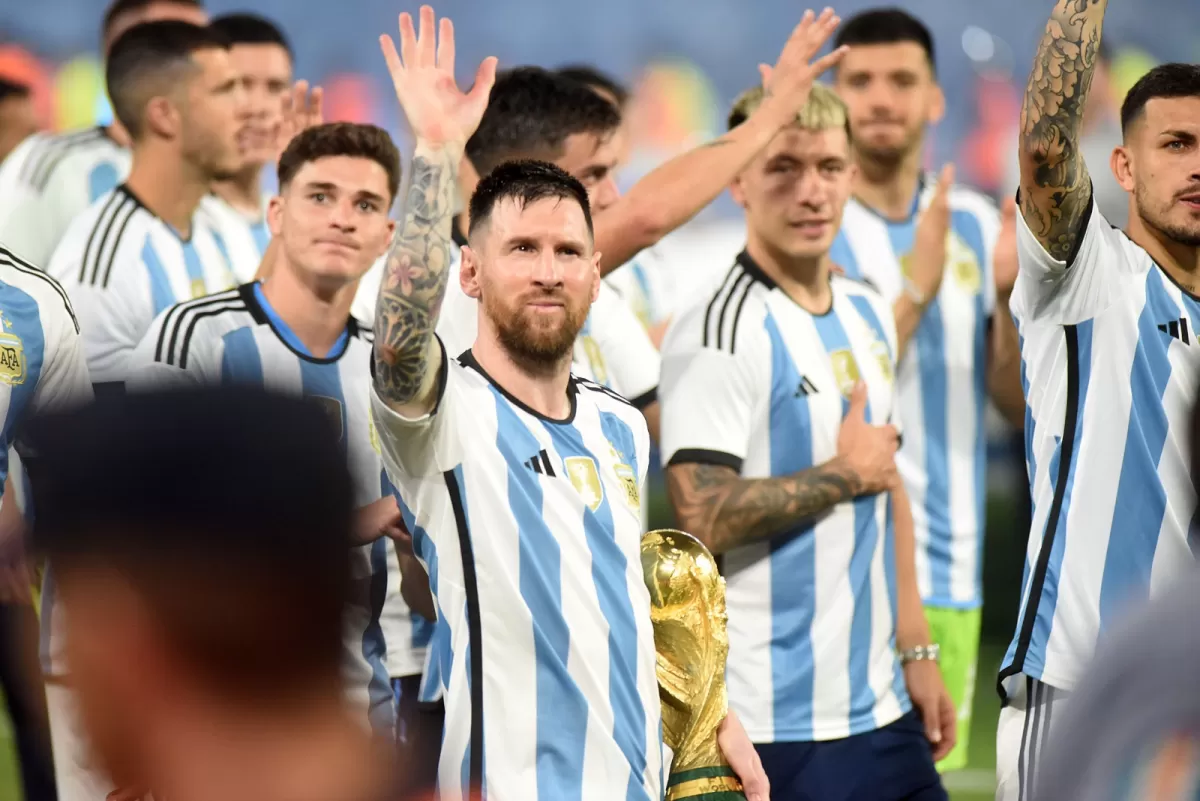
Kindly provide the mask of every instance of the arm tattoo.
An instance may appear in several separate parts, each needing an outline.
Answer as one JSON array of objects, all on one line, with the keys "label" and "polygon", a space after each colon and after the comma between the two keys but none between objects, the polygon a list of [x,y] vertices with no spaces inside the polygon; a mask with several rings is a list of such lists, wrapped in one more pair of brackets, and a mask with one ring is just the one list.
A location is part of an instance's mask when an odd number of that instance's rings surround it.
[{"label": "arm tattoo", "polygon": [[451,260],[451,221],[457,173],[457,161],[449,152],[418,150],[411,164],[412,173],[404,221],[387,256],[377,309],[375,325],[375,384],[382,398],[393,405],[416,401],[438,369],[433,337],[447,285],[448,266]]},{"label": "arm tattoo", "polygon": [[672,465],[667,472],[668,492],[680,527],[698,537],[716,554],[777,535],[857,495],[861,483],[858,476],[839,459],[788,476],[764,479],[742,479],[731,467],[705,464]]},{"label": "arm tattoo", "polygon": [[1025,94],[1021,116],[1021,211],[1028,225],[1051,256],[1063,262],[1071,257],[1091,197],[1090,178],[1078,146],[1083,115],[1094,72],[1107,0],[1059,0],[1045,29]]}]

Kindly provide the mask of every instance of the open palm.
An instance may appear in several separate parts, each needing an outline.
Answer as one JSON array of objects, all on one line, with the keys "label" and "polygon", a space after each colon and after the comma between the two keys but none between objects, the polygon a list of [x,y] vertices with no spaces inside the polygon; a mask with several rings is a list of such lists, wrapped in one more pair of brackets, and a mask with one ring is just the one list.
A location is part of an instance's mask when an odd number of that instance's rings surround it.
[{"label": "open palm", "polygon": [[380,43],[397,96],[415,137],[433,145],[454,144],[463,145],[476,129],[486,108],[489,94],[495,79],[496,58],[485,58],[477,70],[474,85],[468,93],[458,89],[454,76],[455,48],[453,24],[450,19],[443,17],[435,35],[435,16],[432,8],[427,5],[420,8],[419,33],[415,32],[411,15],[403,12],[399,18],[400,52],[389,35],[380,36]]}]

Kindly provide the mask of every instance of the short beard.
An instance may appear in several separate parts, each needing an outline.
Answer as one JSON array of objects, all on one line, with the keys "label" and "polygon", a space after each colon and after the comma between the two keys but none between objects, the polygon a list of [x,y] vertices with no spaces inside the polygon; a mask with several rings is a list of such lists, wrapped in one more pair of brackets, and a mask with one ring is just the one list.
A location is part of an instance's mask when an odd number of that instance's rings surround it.
[{"label": "short beard", "polygon": [[534,374],[550,374],[570,357],[575,340],[587,317],[587,307],[580,311],[566,307],[567,317],[564,324],[554,329],[539,328],[529,324],[528,315],[501,307],[493,302],[491,293],[485,293],[483,300],[485,311],[495,327],[500,344],[517,365]]},{"label": "short beard", "polygon": [[1200,229],[1192,229],[1161,222],[1153,218],[1148,211],[1148,206],[1141,201],[1144,195],[1140,192],[1135,193],[1136,209],[1138,215],[1146,226],[1160,233],[1172,241],[1187,247],[1200,247]]}]

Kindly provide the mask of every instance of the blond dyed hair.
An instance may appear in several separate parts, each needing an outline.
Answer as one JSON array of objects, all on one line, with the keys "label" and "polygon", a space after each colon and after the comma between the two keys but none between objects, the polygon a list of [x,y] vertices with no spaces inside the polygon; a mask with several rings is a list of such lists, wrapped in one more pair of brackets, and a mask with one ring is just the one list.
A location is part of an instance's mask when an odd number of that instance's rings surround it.
[{"label": "blond dyed hair", "polygon": [[[812,87],[809,97],[797,116],[796,124],[804,130],[816,132],[838,128],[845,130],[848,140],[850,135],[848,110],[846,104],[834,90],[823,84],[815,83]],[[762,103],[765,95],[764,89],[759,85],[744,91],[733,104],[727,120],[729,129],[735,128],[751,116]]]}]

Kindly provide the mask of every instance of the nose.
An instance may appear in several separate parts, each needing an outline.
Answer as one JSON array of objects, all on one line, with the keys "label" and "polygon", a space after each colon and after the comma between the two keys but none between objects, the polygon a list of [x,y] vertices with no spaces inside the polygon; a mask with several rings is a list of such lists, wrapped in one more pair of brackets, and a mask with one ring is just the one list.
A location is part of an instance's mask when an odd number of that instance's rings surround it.
[{"label": "nose", "polygon": [[794,200],[798,203],[810,209],[817,210],[823,208],[827,201],[828,189],[826,182],[822,179],[818,170],[814,169],[806,169],[796,183]]},{"label": "nose", "polygon": [[330,223],[331,226],[343,232],[349,232],[354,231],[356,227],[354,222],[353,207],[353,202],[340,202],[331,204]]},{"label": "nose", "polygon": [[545,288],[553,288],[562,285],[562,270],[553,248],[543,248],[537,258],[533,260],[531,278],[534,283]]},{"label": "nose", "polygon": [[615,178],[609,174],[593,188],[592,194],[591,205],[598,211],[602,210],[614,204],[619,197],[619,190]]}]

